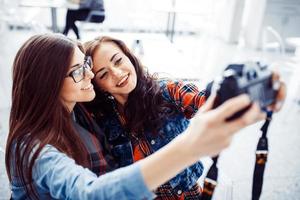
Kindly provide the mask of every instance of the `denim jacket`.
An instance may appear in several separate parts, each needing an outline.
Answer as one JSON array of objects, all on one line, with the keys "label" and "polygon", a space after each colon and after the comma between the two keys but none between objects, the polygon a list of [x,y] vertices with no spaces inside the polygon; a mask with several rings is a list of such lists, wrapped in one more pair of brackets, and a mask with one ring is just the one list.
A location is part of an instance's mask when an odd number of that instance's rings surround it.
[{"label": "denim jacket", "polygon": [[[88,169],[76,164],[74,160],[50,145],[46,145],[36,161],[33,171],[33,179],[37,194],[39,199],[47,200],[54,199],[74,199],[87,200],[100,199],[105,200],[126,199],[130,199],[134,200],[139,199],[153,199],[154,195],[147,187],[144,182],[141,172],[139,162],[131,165],[100,176],[99,177]],[[12,199],[30,199],[26,191],[24,183],[21,182],[19,177],[15,175],[15,170],[11,169],[12,175],[11,189],[12,193]]]},{"label": "denim jacket", "polygon": [[[113,143],[115,142],[119,144],[114,144],[113,152],[119,161],[121,166],[126,166],[133,163],[133,156],[132,147],[131,143],[116,114],[110,117],[106,118],[100,122],[100,126],[104,129],[105,133],[108,137],[109,142]],[[148,142],[151,146],[152,152],[155,152],[167,144],[177,136],[186,130],[189,124],[189,120],[185,116],[183,112],[178,112],[165,120],[162,127],[155,136],[149,132],[145,131],[145,135]],[[191,189],[196,183],[199,178],[203,172],[203,165],[200,161],[187,168],[170,180],[169,182],[172,188],[176,191],[187,191]],[[172,103],[175,103],[168,90],[166,81],[161,81],[160,84],[163,92],[162,94],[165,100]]]}]

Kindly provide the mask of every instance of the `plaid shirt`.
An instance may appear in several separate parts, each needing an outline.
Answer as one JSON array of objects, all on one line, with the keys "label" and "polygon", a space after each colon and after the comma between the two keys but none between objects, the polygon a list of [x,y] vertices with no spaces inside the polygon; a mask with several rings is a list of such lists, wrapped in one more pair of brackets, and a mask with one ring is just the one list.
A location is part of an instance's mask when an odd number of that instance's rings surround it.
[{"label": "plaid shirt", "polygon": [[204,104],[206,100],[205,91],[199,91],[196,85],[190,83],[186,84],[181,81],[167,81],[167,82],[165,86],[165,92],[164,92],[166,95],[166,90],[168,94],[164,97],[168,99],[181,109],[182,112],[184,113],[185,117],[189,119],[193,117],[200,107]]},{"label": "plaid shirt", "polygon": [[[88,150],[88,155],[90,159],[91,165],[88,170],[81,166],[76,164],[74,160],[51,145],[47,144],[42,150],[35,162],[35,165],[32,172],[33,183],[37,193],[38,199],[48,200],[49,199],[80,199],[84,200],[103,199],[153,199],[153,194],[145,184],[141,172],[139,163],[134,164],[129,167],[125,167],[102,176],[99,176],[113,169],[110,156],[106,150],[103,138],[103,132],[98,130],[97,126],[94,127],[94,122],[89,120],[89,116],[85,114],[78,104],[72,114],[74,118],[74,126]],[[25,186],[25,184],[19,176],[15,166],[14,153],[11,159],[12,164],[10,170],[12,175],[11,184],[11,199],[31,199]],[[74,114],[76,112],[76,120]],[[35,148],[31,151],[35,152]],[[92,174],[90,170],[94,172]]]},{"label": "plaid shirt", "polygon": [[96,123],[85,110],[80,104],[77,104],[74,109],[74,115],[73,113],[74,122],[73,124],[75,129],[76,129],[79,136],[84,143],[88,151],[88,156],[90,163],[90,170],[99,176],[111,171],[117,167],[117,165],[108,150],[108,149],[102,147],[108,147],[105,143],[105,137],[103,132]]},{"label": "plaid shirt", "polygon": [[[190,119],[205,102],[206,98],[204,92],[200,92],[197,87],[193,84],[185,84],[182,82],[178,82],[168,81],[163,89],[165,93],[169,94],[165,96],[170,101],[176,104],[184,114],[186,118]],[[190,190],[183,192],[179,192],[174,190],[168,182],[158,188],[155,192],[157,196],[155,199],[158,200],[182,200],[184,199],[189,200],[200,199],[202,190],[200,186],[196,183]],[[137,139],[133,138],[131,140],[133,148],[133,152],[134,162],[142,159],[151,154],[151,147],[148,142],[145,138],[141,138]]]}]

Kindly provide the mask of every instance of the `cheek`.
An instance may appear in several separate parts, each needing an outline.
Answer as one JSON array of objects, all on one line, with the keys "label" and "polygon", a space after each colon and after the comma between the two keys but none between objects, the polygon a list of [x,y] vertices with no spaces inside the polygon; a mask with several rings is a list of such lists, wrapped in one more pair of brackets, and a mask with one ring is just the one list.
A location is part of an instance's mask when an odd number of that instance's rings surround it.
[{"label": "cheek", "polygon": [[99,89],[106,92],[110,92],[112,87],[111,79],[110,81],[108,77],[106,80],[100,80],[102,81],[98,80],[94,82],[96,83],[98,89]]},{"label": "cheek", "polygon": [[134,82],[136,83],[137,81],[137,75],[135,69],[133,67],[132,73],[132,77]]},{"label": "cheek", "polygon": [[130,69],[131,67],[131,72],[135,78],[136,76],[137,78],[137,74],[135,69],[133,65],[131,65]]},{"label": "cheek", "polygon": [[61,96],[63,100],[68,101],[76,101],[76,96],[78,95],[76,95],[78,92],[79,91],[72,87],[64,87],[61,92]]}]

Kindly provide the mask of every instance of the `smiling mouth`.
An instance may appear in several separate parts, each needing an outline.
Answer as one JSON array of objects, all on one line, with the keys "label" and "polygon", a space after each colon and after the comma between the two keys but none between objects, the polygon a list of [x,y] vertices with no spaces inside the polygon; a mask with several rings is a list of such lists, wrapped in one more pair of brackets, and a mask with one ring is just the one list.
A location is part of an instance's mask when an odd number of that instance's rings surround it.
[{"label": "smiling mouth", "polygon": [[89,85],[81,89],[82,90],[92,90],[93,89],[93,85],[91,84],[89,84]]},{"label": "smiling mouth", "polygon": [[118,87],[122,87],[127,84],[129,76],[129,74],[126,75],[120,80],[116,86]]}]

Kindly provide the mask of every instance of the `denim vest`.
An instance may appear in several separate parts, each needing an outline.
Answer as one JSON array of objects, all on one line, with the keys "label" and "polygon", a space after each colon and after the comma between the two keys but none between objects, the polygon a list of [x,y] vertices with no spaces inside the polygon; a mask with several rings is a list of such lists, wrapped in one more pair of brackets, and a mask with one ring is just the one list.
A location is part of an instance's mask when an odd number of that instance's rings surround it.
[{"label": "denim vest", "polygon": [[[113,153],[121,167],[129,165],[133,163],[133,152],[131,143],[128,134],[123,128],[118,118],[117,114],[110,117],[106,117],[103,121],[99,122],[99,124],[104,131],[108,139],[108,141],[113,147],[112,153]],[[149,132],[145,131],[145,135],[148,143],[150,144],[152,152],[155,152],[167,144],[177,136],[183,132],[189,125],[189,121],[182,112],[178,112],[173,115],[165,120],[162,127],[155,136]],[[186,191],[192,188],[203,173],[203,165],[200,161],[182,171],[169,181],[170,184],[174,190]],[[169,93],[164,89],[164,82],[159,83],[163,89],[163,96],[166,100],[170,102],[171,100]],[[185,148],[183,147],[177,147],[180,148]]]}]

